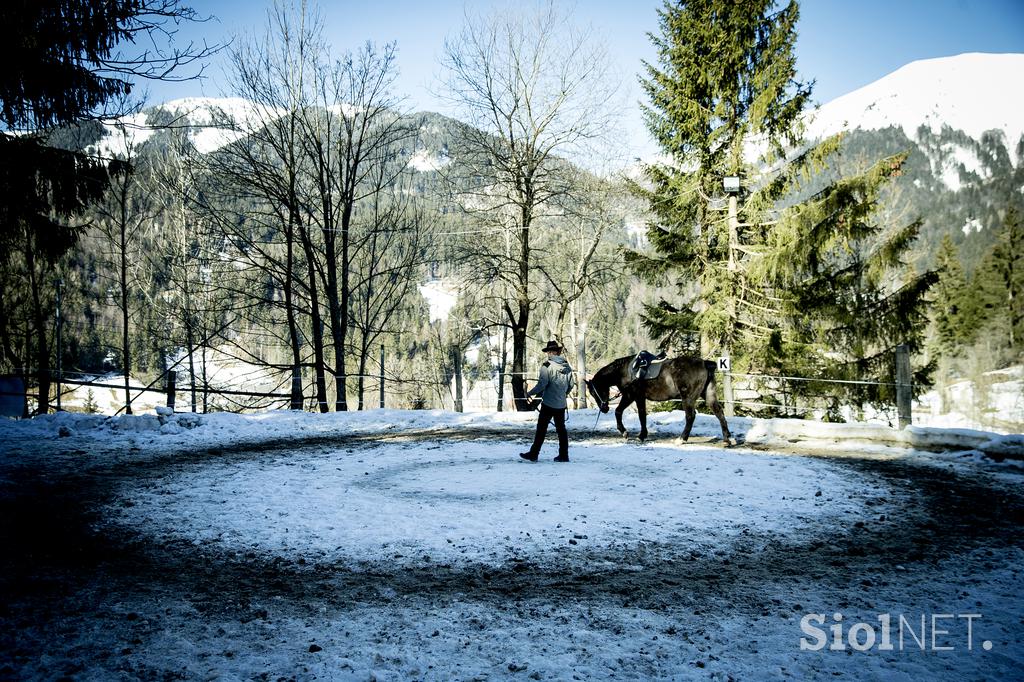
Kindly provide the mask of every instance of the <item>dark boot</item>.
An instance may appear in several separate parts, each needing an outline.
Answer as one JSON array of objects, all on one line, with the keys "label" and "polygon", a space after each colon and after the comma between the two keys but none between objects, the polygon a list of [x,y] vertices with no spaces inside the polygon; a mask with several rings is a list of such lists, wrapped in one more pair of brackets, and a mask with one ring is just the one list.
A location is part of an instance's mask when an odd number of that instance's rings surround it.
[{"label": "dark boot", "polygon": [[555,462],[570,462],[569,458],[567,454],[561,454],[559,455],[552,460]]},{"label": "dark boot", "polygon": [[519,456],[526,461],[535,462],[538,460],[538,454],[530,452],[519,453]]}]

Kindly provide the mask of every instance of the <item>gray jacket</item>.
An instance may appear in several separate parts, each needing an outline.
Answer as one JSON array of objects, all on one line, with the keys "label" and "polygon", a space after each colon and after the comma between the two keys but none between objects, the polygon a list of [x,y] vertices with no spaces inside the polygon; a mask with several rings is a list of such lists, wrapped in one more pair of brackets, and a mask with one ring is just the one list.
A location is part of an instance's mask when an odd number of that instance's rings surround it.
[{"label": "gray jacket", "polygon": [[575,374],[569,364],[562,356],[553,355],[541,366],[538,383],[527,395],[542,396],[543,405],[553,409],[563,409],[567,407],[567,395],[572,391],[576,384]]}]

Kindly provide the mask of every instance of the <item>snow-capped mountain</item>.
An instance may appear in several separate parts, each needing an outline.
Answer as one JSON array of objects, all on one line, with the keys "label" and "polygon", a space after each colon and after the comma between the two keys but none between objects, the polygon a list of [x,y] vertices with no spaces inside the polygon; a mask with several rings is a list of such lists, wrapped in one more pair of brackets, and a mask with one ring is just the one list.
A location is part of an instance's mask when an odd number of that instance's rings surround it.
[{"label": "snow-capped mountain", "polygon": [[189,136],[197,151],[204,154],[212,152],[243,137],[254,129],[257,124],[284,114],[283,110],[261,108],[256,104],[241,98],[188,97],[170,101],[149,107],[138,113],[103,123],[103,135],[94,145],[95,151],[105,156],[127,156],[130,148],[135,150],[160,130],[170,126],[179,128],[188,126]]},{"label": "snow-capped mountain", "polygon": [[933,134],[939,134],[944,126],[962,131],[975,140],[988,130],[1002,130],[1009,148],[1014,148],[1024,133],[1024,88],[1020,87],[1024,66],[1024,54],[967,53],[956,56],[915,61],[868,85],[821,106],[808,127],[809,137],[820,137],[845,129],[877,130],[893,126],[901,128],[909,139],[918,140],[919,126],[926,126]]},{"label": "snow-capped mountain", "polygon": [[[904,139],[903,147],[919,150],[928,161],[930,175],[945,189],[955,192],[979,186],[1021,169],[1024,163],[1016,151],[1024,136],[1024,88],[1015,87],[1024,71],[1024,54],[995,54],[970,53],[951,57],[915,61],[873,83],[825,104],[808,117],[808,138],[813,140],[845,130],[893,137],[893,131],[899,131]],[[919,178],[919,186],[928,184],[924,178]]]},{"label": "snow-capped mountain", "polygon": [[923,221],[920,238],[914,249],[918,268],[927,268],[944,235],[950,235],[958,246],[965,266],[970,268],[984,256],[1002,226],[1007,207],[1020,200],[1024,186],[1024,90],[1019,85],[1024,68],[1024,54],[993,54],[969,53],[951,57],[915,61],[870,84],[821,106],[808,116],[807,139],[814,140],[845,130],[844,155],[860,164],[905,151],[908,155],[903,174],[894,182],[899,204],[893,207],[908,220],[917,217]]}]

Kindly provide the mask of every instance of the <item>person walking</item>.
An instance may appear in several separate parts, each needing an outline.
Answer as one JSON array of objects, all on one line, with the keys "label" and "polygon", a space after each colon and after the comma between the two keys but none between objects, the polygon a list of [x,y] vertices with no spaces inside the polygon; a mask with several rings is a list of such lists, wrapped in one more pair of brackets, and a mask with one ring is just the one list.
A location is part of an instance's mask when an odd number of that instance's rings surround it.
[{"label": "person walking", "polygon": [[546,435],[549,423],[554,420],[559,442],[559,452],[554,462],[568,462],[568,436],[565,424],[567,405],[567,396],[575,386],[576,382],[574,372],[566,360],[561,356],[562,348],[556,341],[552,340],[542,350],[548,355],[540,370],[538,382],[526,395],[541,396],[542,401],[533,445],[528,451],[519,454],[522,459],[533,462],[537,460]]}]

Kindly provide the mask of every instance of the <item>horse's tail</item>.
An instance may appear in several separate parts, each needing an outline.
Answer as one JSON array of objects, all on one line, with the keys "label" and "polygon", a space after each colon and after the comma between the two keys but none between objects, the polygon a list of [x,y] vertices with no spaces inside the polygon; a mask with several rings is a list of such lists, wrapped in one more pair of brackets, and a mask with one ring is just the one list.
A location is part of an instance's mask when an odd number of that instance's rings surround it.
[{"label": "horse's tail", "polygon": [[715,374],[717,367],[716,362],[705,360],[704,364],[706,372],[706,378],[701,393],[706,403],[709,407],[713,407],[717,402],[717,395],[715,378]]}]

